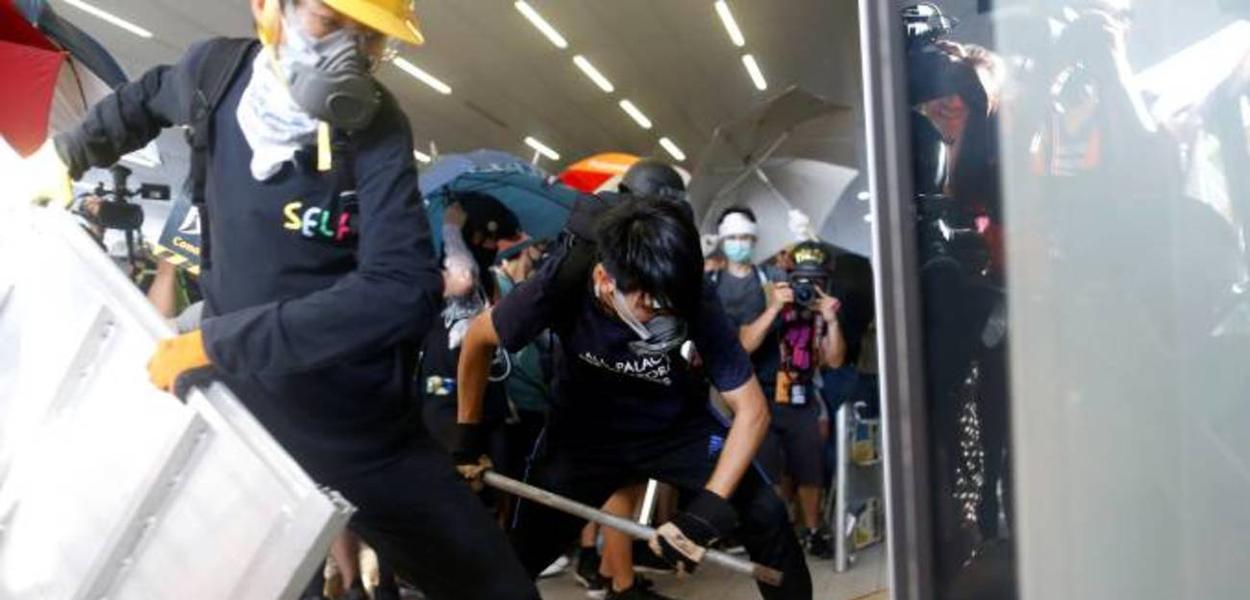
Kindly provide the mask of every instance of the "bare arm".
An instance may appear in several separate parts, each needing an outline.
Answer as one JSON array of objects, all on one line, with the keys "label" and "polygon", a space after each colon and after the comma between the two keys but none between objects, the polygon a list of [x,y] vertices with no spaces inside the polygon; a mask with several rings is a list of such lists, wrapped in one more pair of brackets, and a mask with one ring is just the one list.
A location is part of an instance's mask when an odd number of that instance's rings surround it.
[{"label": "bare arm", "polygon": [[765,286],[765,293],[767,300],[766,308],[756,320],[739,328],[739,341],[748,354],[753,353],[762,345],[778,315],[787,303],[793,302],[793,292],[786,282],[777,282]]},{"label": "bare arm", "polygon": [[751,464],[768,429],[770,418],[766,401],[757,379],[753,375],[745,384],[731,391],[722,392],[722,396],[733,413],[733,419],[721,454],[705,488],[723,498],[729,498]]},{"label": "bare arm", "polygon": [[845,363],[847,350],[845,338],[841,330],[837,315],[840,308],[840,301],[836,298],[832,297],[817,289],[820,298],[818,306],[821,318],[825,325],[822,334],[817,341],[822,366],[829,368],[840,368]]},{"label": "bare arm", "polygon": [[458,383],[457,390],[458,402],[457,423],[466,424],[478,424],[482,417],[484,397],[489,375],[490,365],[500,340],[491,318],[491,313],[489,309],[476,317],[470,326],[462,344],[457,373]]},{"label": "bare arm", "polygon": [[165,319],[173,319],[177,314],[176,298],[177,272],[177,267],[166,260],[159,260],[156,273],[147,293],[148,300]]}]

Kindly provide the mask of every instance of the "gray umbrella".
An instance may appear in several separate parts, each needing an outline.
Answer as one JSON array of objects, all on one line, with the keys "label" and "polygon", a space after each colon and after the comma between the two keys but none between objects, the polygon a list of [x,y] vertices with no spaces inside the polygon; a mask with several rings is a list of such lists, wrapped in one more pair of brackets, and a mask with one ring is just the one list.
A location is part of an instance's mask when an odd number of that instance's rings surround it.
[{"label": "gray umbrella", "polygon": [[[790,213],[793,209],[802,212],[810,221],[810,234],[814,234],[827,221],[838,201],[859,174],[855,169],[809,159],[773,158],[762,163],[750,172],[753,176],[740,181],[706,205],[699,222],[701,231],[712,233],[716,231],[717,220],[723,210],[732,206],[746,206],[756,214],[759,229],[756,256],[763,259],[804,237],[791,230]],[[729,174],[719,177],[704,176],[707,183],[724,185],[732,182],[736,175]]]},{"label": "gray umbrella", "polygon": [[692,178],[689,195],[698,221],[704,231],[714,232],[716,219],[726,206],[749,205],[760,220],[761,236],[758,250],[760,256],[770,255],[795,240],[787,226],[789,210],[799,210],[806,214],[815,229],[819,229],[846,188],[857,175],[857,171],[840,165],[855,163],[857,129],[851,108],[825,100],[801,89],[792,87],[741,118],[720,125],[700,159]]}]

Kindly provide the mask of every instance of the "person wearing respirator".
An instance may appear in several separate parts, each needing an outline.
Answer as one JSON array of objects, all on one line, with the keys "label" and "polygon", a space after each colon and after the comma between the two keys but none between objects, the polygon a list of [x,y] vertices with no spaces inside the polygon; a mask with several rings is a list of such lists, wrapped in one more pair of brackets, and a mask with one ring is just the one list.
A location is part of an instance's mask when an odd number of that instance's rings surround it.
[{"label": "person wearing respirator", "polygon": [[[460,473],[471,481],[480,478],[485,451],[481,423],[490,363],[499,346],[515,352],[549,328],[559,335],[562,357],[550,420],[529,467],[530,483],[591,506],[600,506],[617,490],[652,478],[674,485],[691,499],[681,512],[660,526],[648,544],[651,551],[674,568],[687,572],[697,567],[707,548],[733,532],[756,561],[784,572],[782,586],[759,584],[764,598],[811,598],[811,579],[797,539],[788,523],[785,507],[751,461],[768,426],[766,400],[719,302],[702,283],[702,253],[698,233],[686,208],[668,198],[625,196],[605,206],[594,221],[593,241],[580,237],[560,247],[559,255],[473,322],[463,341],[458,372],[460,441],[454,453]],[[523,500],[517,508],[511,537],[524,564],[535,577],[577,537],[583,523],[578,518]],[[721,393],[734,416],[729,424],[719,422],[709,407],[704,375]],[[647,597],[638,580],[617,582],[604,591],[607,599]],[[704,370],[699,374],[680,356],[680,346],[688,339],[698,348]],[[572,216],[569,229],[576,233],[579,227]]]},{"label": "person wearing respirator", "polygon": [[169,392],[209,376],[226,384],[317,483],[339,491],[358,508],[350,527],[435,598],[537,598],[538,594],[498,528],[454,472],[447,455],[406,416],[413,353],[404,350],[438,318],[442,285],[417,184],[410,127],[395,99],[372,77],[393,42],[422,43],[408,0],[250,0],[261,41],[216,38],[194,45],[175,66],[157,66],[96,104],[82,125],[62,134],[31,159],[77,179],[88,167],[105,167],[155,138],[166,127],[189,125],[192,130],[192,195],[201,205],[208,245],[201,283],[206,297],[201,329],[161,342],[148,367],[153,384]]}]

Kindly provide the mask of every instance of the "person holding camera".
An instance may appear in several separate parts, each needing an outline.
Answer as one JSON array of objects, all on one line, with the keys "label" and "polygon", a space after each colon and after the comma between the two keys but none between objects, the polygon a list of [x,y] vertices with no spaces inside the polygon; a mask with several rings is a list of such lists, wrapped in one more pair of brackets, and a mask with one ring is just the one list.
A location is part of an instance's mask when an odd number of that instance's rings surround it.
[{"label": "person holding camera", "polygon": [[831,556],[830,536],[820,528],[819,506],[824,480],[824,441],[820,423],[821,413],[814,382],[820,369],[840,367],[845,359],[846,345],[837,320],[839,301],[824,291],[828,278],[825,268],[827,253],[818,242],[803,242],[792,249],[793,269],[783,281],[780,273],[768,274],[752,262],[758,227],[753,212],[745,208],[730,208],[723,214],[717,227],[722,249],[729,263],[726,270],[711,274],[708,282],[715,289],[732,321],[740,328],[739,341],[748,353],[772,409],[770,432],[759,454],[762,466],[775,483],[787,475],[796,492],[805,531],[804,544],[810,554],[822,557]]}]

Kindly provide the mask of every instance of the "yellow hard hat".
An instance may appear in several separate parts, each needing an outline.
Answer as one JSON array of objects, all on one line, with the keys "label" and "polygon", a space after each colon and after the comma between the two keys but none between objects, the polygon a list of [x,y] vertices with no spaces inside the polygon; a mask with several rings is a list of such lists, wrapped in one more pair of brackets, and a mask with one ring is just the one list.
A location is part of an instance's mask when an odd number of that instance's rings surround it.
[{"label": "yellow hard hat", "polygon": [[365,25],[390,37],[415,45],[424,44],[424,37],[420,31],[415,17],[413,0],[322,0],[324,4],[344,15],[356,20]]}]

